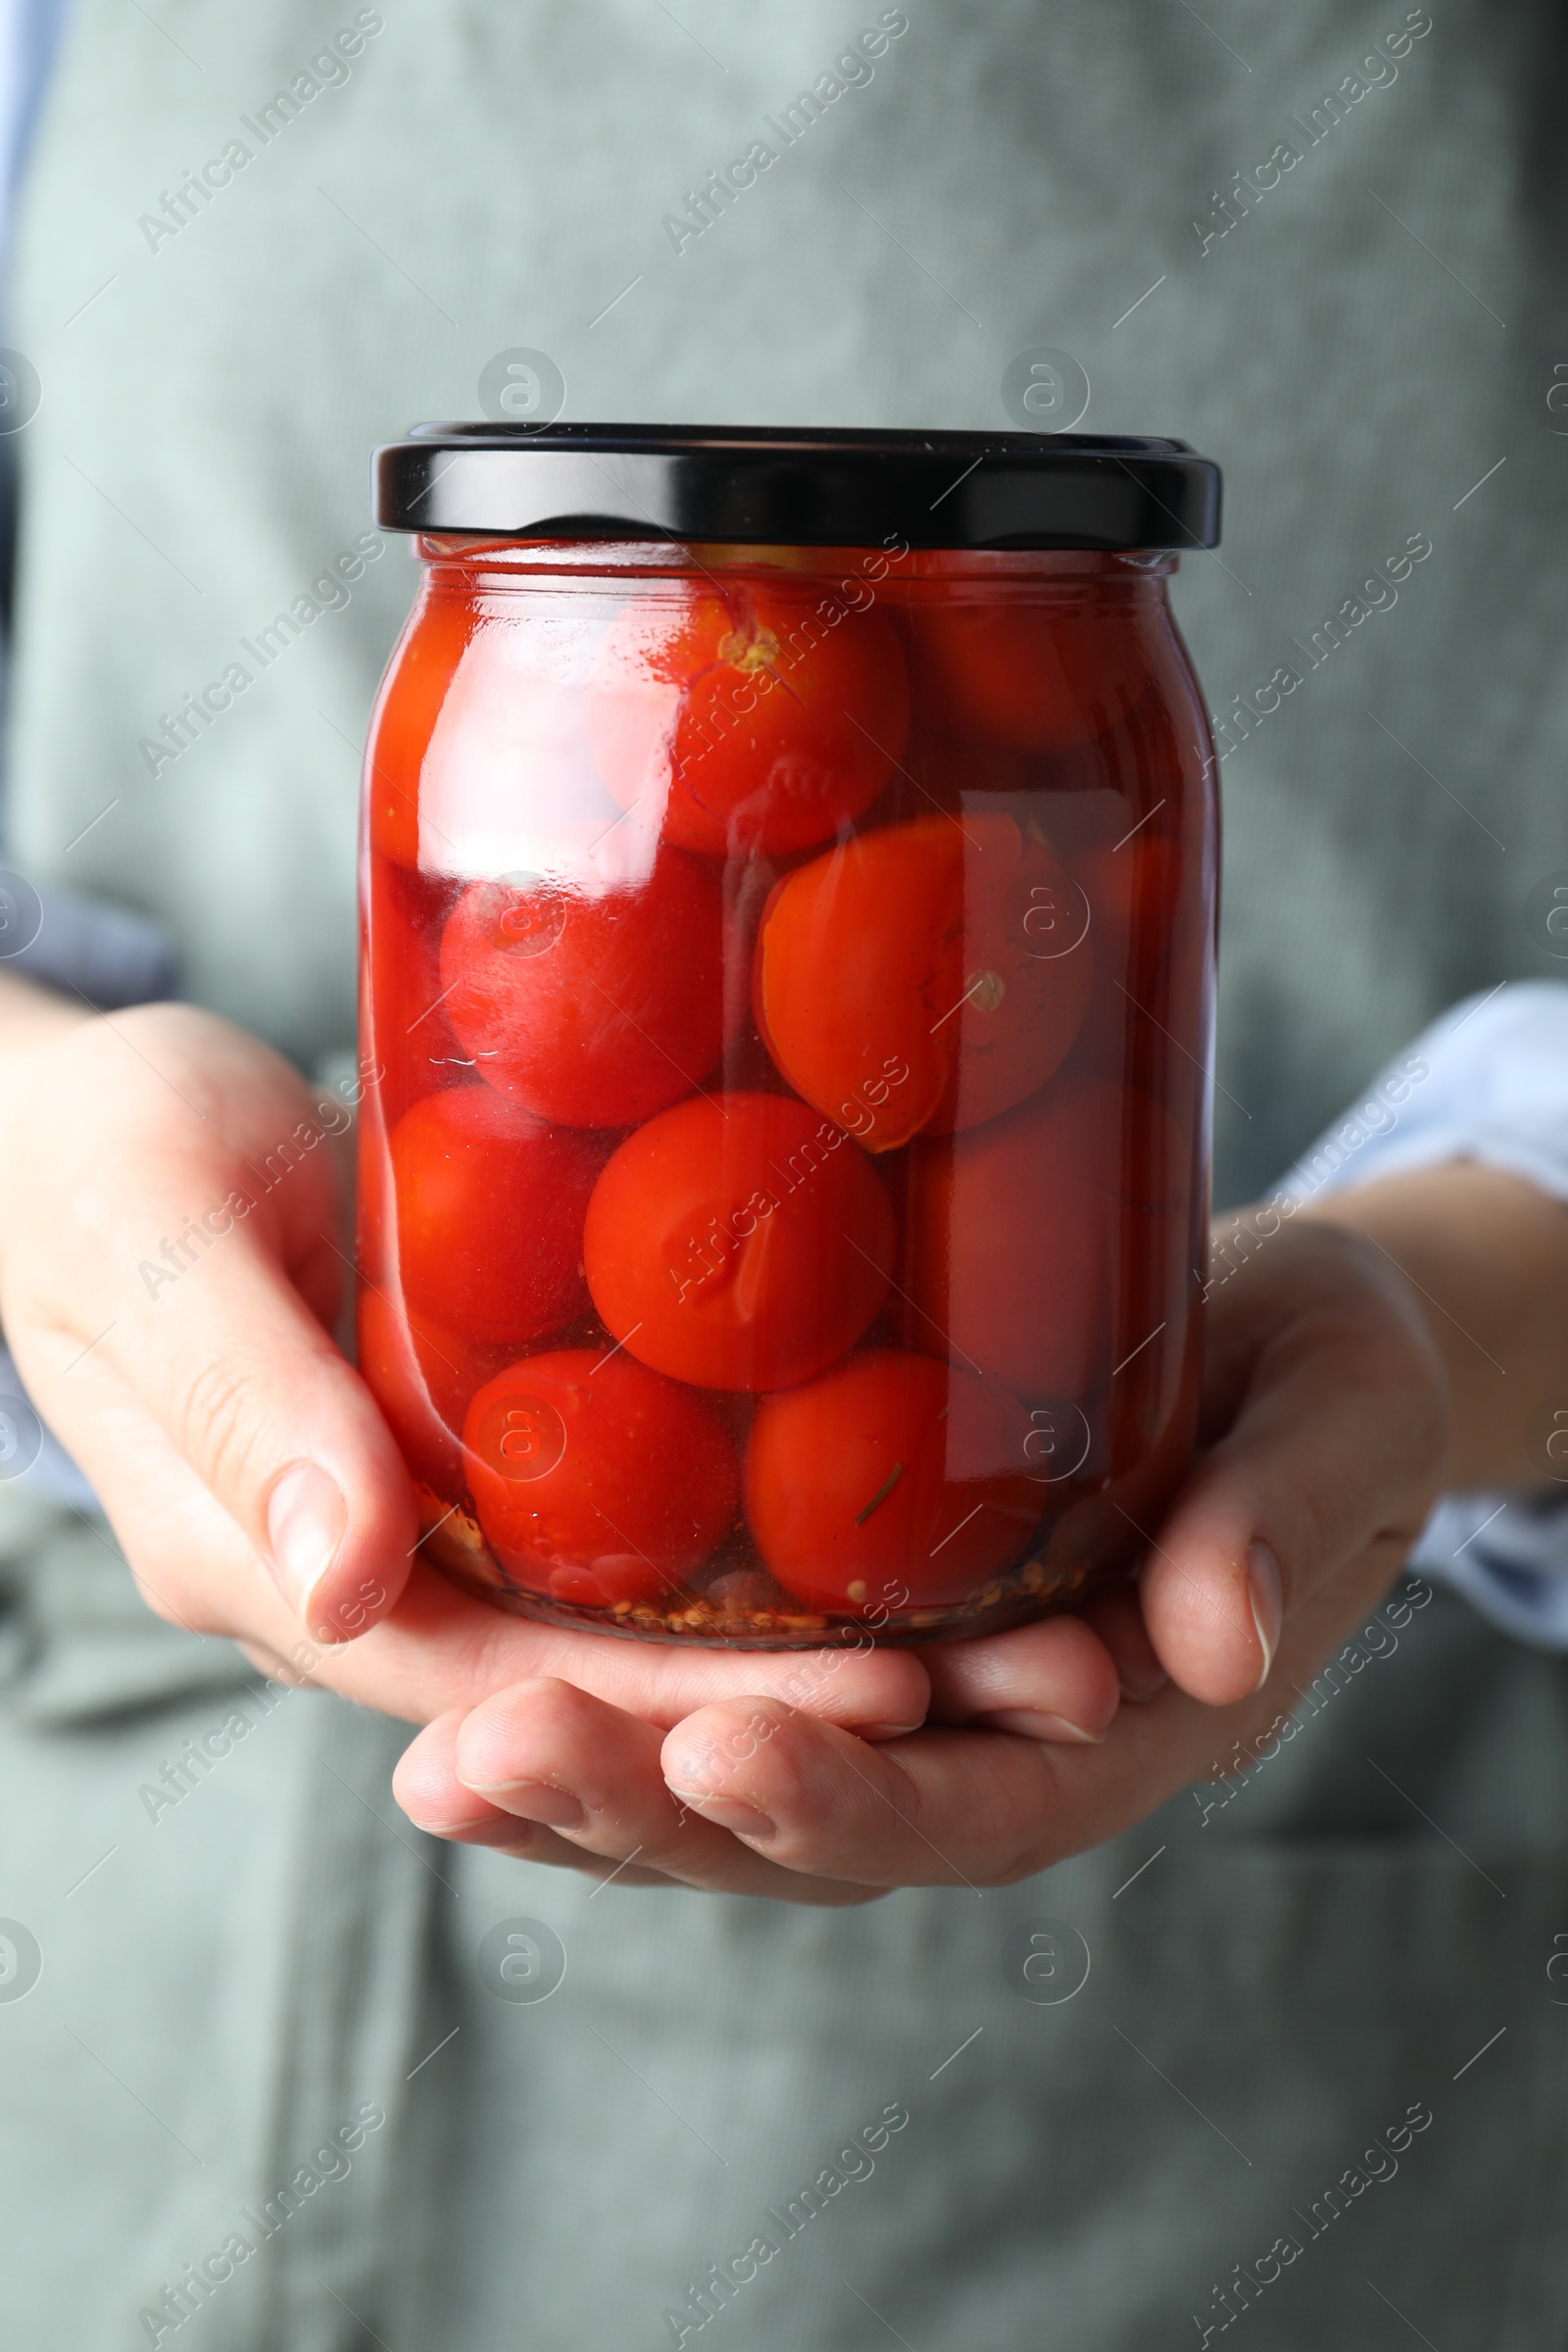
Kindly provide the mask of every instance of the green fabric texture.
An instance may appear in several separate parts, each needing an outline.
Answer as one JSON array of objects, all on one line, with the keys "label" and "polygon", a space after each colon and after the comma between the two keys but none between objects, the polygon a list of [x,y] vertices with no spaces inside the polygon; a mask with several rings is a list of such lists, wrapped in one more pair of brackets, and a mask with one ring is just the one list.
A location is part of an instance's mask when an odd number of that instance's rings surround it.
[{"label": "green fabric texture", "polygon": [[[1006,363],[1033,343],[1068,349],[1093,384],[1088,428],[1181,434],[1227,467],[1226,544],[1185,564],[1176,603],[1227,742],[1220,1197],[1263,1184],[1422,1021],[1465,989],[1539,969],[1523,900],[1563,856],[1562,439],[1547,407],[1563,214],[1561,10],[1456,0],[1405,45],[1399,6],[997,0],[982,13],[909,0],[867,78],[834,63],[882,11],[583,0],[571,9],[400,0],[376,10],[80,0],[26,187],[11,329],[45,387],[26,439],[9,807],[13,863],[152,912],[182,946],[191,991],[316,1067],[352,1045],[357,746],[414,582],[404,550],[368,534],[366,453],[416,417],[474,415],[484,363],[515,345],[553,355],[573,416],[995,426]],[[263,1692],[236,1654],[147,1619],[100,1528],[0,1488],[0,1912],[31,1929],[44,1972],[24,2000],[0,1999],[5,2300],[17,2342],[454,2352],[710,2341],[745,2347],[1056,2343],[1124,2352],[1236,2322],[1256,2346],[1384,2345],[1402,2315],[1443,2347],[1563,2341],[1568,2269],[1554,2216],[1568,2100],[1551,1960],[1568,1845],[1565,1670],[1431,1600],[1219,1808],[1190,1793],[1114,1844],[1014,1889],[909,1892],[845,1915],[605,1887],[421,1839],[386,1794],[404,1730],[317,1695]],[[665,228],[697,181],[820,82],[820,115],[745,196],[695,238]],[[501,1998],[484,1936],[508,1920],[541,1921],[565,1949],[565,1980],[542,2002]],[[162,2299],[304,2169],[317,2182],[223,2284]],[[171,1805],[143,1793],[236,1709],[250,1728]],[[1021,1949],[1065,1969],[1083,1941],[1091,1974],[1070,2000],[1025,1998]],[[166,198],[236,140],[251,153],[176,228]],[[211,724],[168,722],[236,663],[251,673]],[[701,2301],[703,2276],[776,2239],[748,2283]],[[865,2161],[846,2151],[887,2110],[908,2116]],[[1257,692],[1286,667],[1300,681],[1260,718]],[[1292,2233],[1299,2251],[1261,2286],[1270,2244]],[[348,2172],[318,2152],[359,2129]]]}]

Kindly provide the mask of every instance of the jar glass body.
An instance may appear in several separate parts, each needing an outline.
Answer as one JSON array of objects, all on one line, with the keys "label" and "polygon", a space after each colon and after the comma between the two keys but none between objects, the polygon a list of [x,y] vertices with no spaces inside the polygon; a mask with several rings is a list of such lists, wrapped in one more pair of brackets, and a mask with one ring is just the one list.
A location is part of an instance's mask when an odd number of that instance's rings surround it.
[{"label": "jar glass body", "polygon": [[1208,722],[1167,604],[1168,557],[422,541],[417,603],[382,682],[366,760],[362,1046],[374,1070],[360,1134],[360,1363],[416,1481],[427,1556],[498,1605],[600,1631],[764,1647],[972,1635],[1072,1604],[1135,1561],[1189,1461],[1197,1421],[1206,1219],[1217,822]]}]

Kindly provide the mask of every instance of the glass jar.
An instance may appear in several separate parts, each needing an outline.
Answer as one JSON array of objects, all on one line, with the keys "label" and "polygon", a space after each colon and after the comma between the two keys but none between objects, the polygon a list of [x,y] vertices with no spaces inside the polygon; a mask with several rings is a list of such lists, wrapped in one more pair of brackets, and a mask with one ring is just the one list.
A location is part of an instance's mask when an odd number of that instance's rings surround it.
[{"label": "glass jar", "polygon": [[1189,1460],[1197,1422],[1206,1219],[1216,854],[1215,765],[1204,709],[1166,601],[1177,549],[1215,541],[1218,476],[1180,444],[1037,436],[799,434],[432,425],[377,456],[377,520],[418,533],[419,592],[377,700],[366,766],[362,1043],[381,1071],[360,1131],[360,1363],[416,1481],[426,1555],[496,1604],[561,1623],[647,1637],[766,1647],[974,1635],[1070,1605],[1137,1561]]}]

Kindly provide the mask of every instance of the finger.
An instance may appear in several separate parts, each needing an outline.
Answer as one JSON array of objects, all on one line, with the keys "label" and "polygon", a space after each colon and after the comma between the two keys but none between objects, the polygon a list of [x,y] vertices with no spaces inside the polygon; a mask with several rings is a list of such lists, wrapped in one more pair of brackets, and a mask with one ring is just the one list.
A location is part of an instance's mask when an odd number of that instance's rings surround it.
[{"label": "finger", "polygon": [[[930,1729],[881,1747],[858,1741],[839,1728],[760,1703],[750,1711],[727,1705],[707,1709],[676,1728],[664,1741],[661,1759],[666,1783],[696,1812],[734,1823],[734,1836],[782,1867],[861,1885],[984,1885],[1012,1875],[1026,1844],[1061,1806],[1061,1768],[1102,1752],[987,1732]],[[748,1828],[738,1805],[757,1817]]]},{"label": "finger", "polygon": [[[275,1054],[204,1014],[165,1007],[82,1027],[61,1078],[59,1111],[44,1148],[7,1165],[20,1232],[58,1232],[60,1200],[71,1209],[72,1249],[65,1252],[24,1247],[5,1254],[6,1320],[16,1353],[48,1419],[91,1472],[100,1466],[96,1417],[87,1398],[91,1370],[118,1362],[127,1393],[135,1395],[145,1337],[182,1321],[191,1293],[209,1290],[246,1245],[239,1219],[250,1210],[283,1275],[289,1250],[310,1255],[294,1229],[301,1221],[329,1222],[339,1198],[323,1154],[296,1171],[289,1162],[303,1158],[292,1140],[277,1145],[275,1161],[244,1125],[253,1116],[259,1136],[290,1138],[308,1100],[297,1078]],[[242,1155],[248,1150],[276,1171],[277,1192]],[[311,1309],[288,1296],[285,1304],[311,1321],[318,1351],[321,1344]],[[218,1387],[231,1376],[220,1355],[208,1374]],[[332,1303],[318,1282],[310,1304],[320,1314]],[[146,1052],[126,1033],[139,1025],[151,1042]]]},{"label": "finger", "polygon": [[456,1744],[466,1710],[454,1709],[430,1722],[407,1748],[396,1765],[391,1783],[394,1799],[415,1826],[430,1835],[450,1840],[507,1847],[527,1842],[526,1833],[532,1826],[465,1788],[456,1771]]},{"label": "finger", "polygon": [[[1221,1775],[1227,1750],[1254,1741],[1283,1721],[1273,1694],[1253,1695],[1222,1711],[1202,1704],[1170,1684],[1148,1703],[1121,1709],[1104,1742],[1078,1747],[967,1729],[930,1728],[882,1746],[861,1742],[837,1727],[767,1706],[714,1706],[674,1728],[661,1750],[666,1784],[696,1810],[711,1817],[716,1804],[748,1804],[766,1824],[732,1834],[783,1868],[866,1886],[940,1885],[983,1887],[1014,1883],[1118,1835],[1193,1783]],[[1297,1679],[1309,1678],[1333,1629],[1292,1620],[1282,1650],[1282,1668]],[[762,1737],[757,1717],[773,1715],[772,1733]]]},{"label": "finger", "polygon": [[1271,1670],[1287,1610],[1358,1561],[1358,1577],[1385,1558],[1390,1575],[1414,1542],[1430,1505],[1437,1444],[1426,1414],[1411,1405],[1423,1338],[1408,1327],[1404,1312],[1347,1310],[1306,1315],[1261,1352],[1232,1431],[1199,1464],[1152,1547],[1139,1581],[1145,1619],[1154,1650],[1179,1687],[1211,1705],[1229,1704],[1263,1687]]},{"label": "finger", "polygon": [[613,1866],[637,1866],[711,1890],[841,1903],[856,1898],[855,1891],[830,1885],[817,1891],[736,1840],[726,1824],[695,1814],[667,1788],[660,1764],[661,1734],[650,1726],[563,1682],[536,1680],[496,1694],[463,1719],[451,1735],[444,1724],[420,1736],[430,1748],[412,1766],[409,1787],[422,1774],[421,1794],[428,1802],[428,1781],[440,1774],[439,1747],[450,1736],[456,1781],[473,1796],[525,1822],[542,1823],[583,1852]]},{"label": "finger", "polygon": [[[329,1140],[296,1076],[270,1051],[201,1014],[164,1011],[150,1032],[151,1052],[135,1047],[136,1014],[107,1030],[89,1022],[70,1072],[62,1135],[31,1171],[9,1170],[24,1225],[46,1225],[62,1185],[73,1193],[74,1249],[68,1258],[14,1252],[6,1263],[8,1328],[20,1362],[45,1416],[88,1472],[98,1470],[94,1424],[74,1376],[87,1358],[113,1366],[270,1570],[297,1617],[320,1640],[348,1640],[390,1603],[416,1529],[411,1482],[370,1396],[322,1329],[345,1280],[338,1230],[345,1201]],[[106,1102],[113,1179],[105,1175],[105,1148],[82,1108],[96,1100]]]},{"label": "finger", "polygon": [[[258,1555],[114,1368],[94,1354],[73,1373],[72,1384],[90,1442],[72,1441],[74,1456],[85,1472],[117,1541],[102,1538],[107,1549],[122,1554],[144,1602],[162,1618],[199,1636],[245,1637],[253,1663],[267,1673],[296,1683],[327,1652],[307,1638]],[[96,1532],[94,1520],[83,1516],[82,1525]]]},{"label": "finger", "polygon": [[1038,1740],[1089,1743],[1102,1740],[1115,1715],[1121,1693],[1116,1667],[1104,1641],[1080,1616],[1065,1614],[992,1636],[936,1645],[923,1652],[932,1687],[931,1720],[1011,1733]]},{"label": "finger", "polygon": [[[411,1481],[368,1390],[270,1257],[248,1237],[233,1234],[226,1247],[172,1291],[148,1298],[134,1282],[125,1291],[101,1357],[204,1486],[268,1570],[296,1620],[320,1642],[350,1641],[390,1607],[407,1574],[417,1530]],[[105,1497],[137,1481],[119,1478],[116,1443],[88,1407],[99,1366],[83,1382],[79,1350],[61,1340],[52,1364],[43,1339],[34,1335],[24,1368],[46,1416]]]},{"label": "finger", "polygon": [[1123,1698],[1147,1704],[1171,1679],[1155,1652],[1146,1625],[1136,1583],[1120,1581],[1082,1605],[1081,1617],[1102,1641],[1115,1666]]},{"label": "finger", "polygon": [[1272,1668],[1285,1616],[1284,1573],[1276,1547],[1252,1529],[1272,1516],[1267,1495],[1225,1485],[1222,1475],[1202,1489],[1196,1484],[1142,1569],[1140,1583],[1146,1622],[1155,1653],[1181,1688],[1210,1704],[1224,1705],[1263,1687]]},{"label": "finger", "polygon": [[930,1692],[926,1671],[916,1652],[853,1643],[825,1650],[766,1652],[636,1641],[556,1628],[507,1614],[464,1592],[422,1562],[416,1562],[396,1609],[331,1666],[332,1685],[386,1711],[422,1722],[453,1706],[471,1706],[491,1692],[527,1678],[547,1677],[566,1682],[662,1730],[713,1700],[754,1691],[882,1739],[922,1722]]},{"label": "finger", "polygon": [[[713,1707],[675,1728],[661,1751],[666,1784],[695,1809],[712,1818],[715,1806],[748,1805],[763,1823],[733,1835],[783,1868],[862,1886],[992,1886],[1013,1883],[1116,1835],[1209,1769],[1216,1745],[1256,1728],[1272,1701],[1255,1699],[1219,1716],[1169,1686],[1150,1703],[1121,1711],[1102,1744],[1068,1745],[969,1729],[930,1728],[881,1747],[858,1741],[837,1727],[766,1707]],[[773,1715],[771,1735],[760,1737],[758,1716]]]},{"label": "finger", "polygon": [[[457,1735],[465,1715],[456,1710],[427,1727],[399,1762],[392,1781],[393,1796],[415,1827],[445,1841],[501,1850],[511,1857],[567,1869],[602,1880],[610,1867],[598,1855],[586,1852],[542,1824],[522,1819],[471,1794],[457,1779],[454,1759]],[[632,1865],[616,1873],[616,1885],[667,1886],[677,1883],[656,1869]]]}]

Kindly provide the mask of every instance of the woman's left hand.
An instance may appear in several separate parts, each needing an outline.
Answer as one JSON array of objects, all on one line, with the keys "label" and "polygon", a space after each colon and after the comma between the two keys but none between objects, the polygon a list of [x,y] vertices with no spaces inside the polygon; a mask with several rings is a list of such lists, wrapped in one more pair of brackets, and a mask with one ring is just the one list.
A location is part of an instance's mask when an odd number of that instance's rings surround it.
[{"label": "woman's left hand", "polygon": [[1216,1291],[1210,1308],[1201,1452],[1137,1579],[1074,1615],[918,1652],[931,1678],[931,1708],[923,1728],[880,1744],[773,1697],[731,1697],[699,1709],[666,1731],[558,1680],[520,1683],[433,1720],[405,1752],[393,1787],[407,1814],[436,1834],[630,1883],[665,1883],[820,1903],[860,1901],[899,1886],[1009,1884],[1127,1829],[1272,1721],[1392,1584],[1444,1482],[1450,1452],[1450,1385],[1410,1286],[1386,1252],[1353,1233],[1298,1218]]}]

